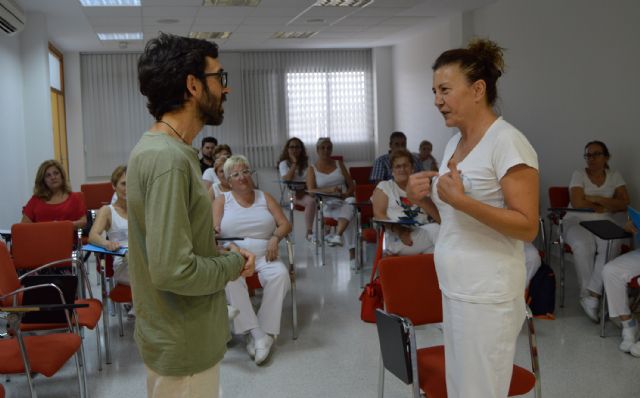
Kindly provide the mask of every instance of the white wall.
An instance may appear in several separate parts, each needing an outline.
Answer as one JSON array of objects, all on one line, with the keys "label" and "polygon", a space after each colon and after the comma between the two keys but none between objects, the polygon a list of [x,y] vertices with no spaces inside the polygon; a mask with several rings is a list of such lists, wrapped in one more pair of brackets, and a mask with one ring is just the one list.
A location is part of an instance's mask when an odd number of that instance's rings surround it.
[{"label": "white wall", "polygon": [[0,86],[3,92],[0,96],[0,116],[3,126],[0,131],[0,185],[3,191],[0,197],[0,229],[9,229],[12,224],[20,220],[21,208],[26,202],[25,198],[31,188],[31,178],[28,177],[26,169],[25,138],[25,129],[23,111],[22,64],[20,57],[20,45],[19,38],[15,36],[0,35]]},{"label": "white wall", "polygon": [[394,131],[395,122],[393,109],[394,107],[394,89],[393,80],[394,76],[393,65],[393,56],[392,47],[389,46],[385,47],[378,47],[372,49],[374,105],[375,114],[374,127],[375,151],[376,157],[388,151],[388,139],[391,132]]},{"label": "white wall", "polygon": [[572,171],[585,165],[582,156],[584,143],[594,139],[601,139],[607,143],[612,154],[611,167],[621,171],[628,184],[633,204],[640,205],[640,160],[634,153],[640,146],[637,118],[640,81],[637,77],[640,58],[640,2],[633,0],[619,0],[604,2],[597,0],[534,1],[522,0],[501,0],[489,6],[443,21],[420,36],[394,47],[395,103],[396,127],[409,135],[409,146],[413,149],[421,138],[433,139],[435,156],[440,160],[444,146],[451,134],[433,105],[430,65],[443,50],[458,46],[474,34],[493,39],[506,49],[507,72],[500,81],[498,106],[505,118],[521,129],[537,150],[541,167],[541,189],[542,207],[546,206],[547,187],[554,185],[568,185]]},{"label": "white wall", "polygon": [[20,220],[22,208],[32,194],[34,174],[42,161],[53,157],[53,143],[48,66],[48,48],[46,20],[42,14],[28,14],[28,23],[24,30],[15,36],[0,35],[0,85],[3,91],[0,97],[0,119],[4,125],[0,132],[1,141],[0,150],[0,184],[3,188],[3,192],[0,196],[0,229],[8,228]]},{"label": "white wall", "polygon": [[81,184],[86,183],[84,142],[82,113],[80,56],[78,52],[65,52],[63,55],[64,68],[65,102],[68,152],[69,156],[69,176],[73,191],[79,191]]},{"label": "white wall", "polygon": [[[460,35],[456,30],[460,25],[460,18],[456,18],[454,22],[444,19],[419,35],[393,47],[394,95],[395,129],[402,131],[408,136],[407,148],[417,153],[420,142],[425,139],[431,141],[434,147],[433,154],[440,161],[446,144],[451,136],[453,130],[446,127],[442,117],[433,104],[434,100],[432,89],[431,66],[438,55],[443,51],[457,44],[451,42],[460,40]],[[385,136],[379,139],[380,146],[388,150],[389,131]]]}]

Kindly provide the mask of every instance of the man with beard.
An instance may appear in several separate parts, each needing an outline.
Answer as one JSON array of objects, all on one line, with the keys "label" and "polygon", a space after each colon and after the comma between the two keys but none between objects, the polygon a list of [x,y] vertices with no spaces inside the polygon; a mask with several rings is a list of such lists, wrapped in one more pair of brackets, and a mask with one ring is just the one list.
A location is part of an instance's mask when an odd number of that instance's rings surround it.
[{"label": "man with beard", "polygon": [[215,43],[160,33],[158,37],[149,41],[138,63],[140,91],[147,99],[147,106],[156,121],[141,138],[131,153],[128,170],[129,264],[136,319],[135,339],[146,367],[148,397],[218,397],[219,381],[219,363],[223,357],[230,337],[224,287],[228,281],[253,274],[255,255],[241,249],[221,254],[216,250],[210,200],[202,184],[197,152],[190,144],[204,125],[220,125],[223,119],[222,104],[227,93],[227,76],[217,59],[219,49]]},{"label": "man with beard", "polygon": [[205,169],[212,168],[214,164],[213,153],[217,145],[217,138],[209,136],[203,138],[201,142],[201,151],[200,165],[201,171],[204,175]]}]

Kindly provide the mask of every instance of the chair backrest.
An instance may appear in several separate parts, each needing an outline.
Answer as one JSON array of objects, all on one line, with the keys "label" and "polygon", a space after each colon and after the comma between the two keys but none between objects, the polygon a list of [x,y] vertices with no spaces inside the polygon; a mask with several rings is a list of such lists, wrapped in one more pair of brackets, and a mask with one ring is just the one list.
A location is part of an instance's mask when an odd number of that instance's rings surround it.
[{"label": "chair backrest", "polygon": [[354,181],[356,185],[361,184],[369,184],[370,182],[369,177],[373,166],[361,166],[359,167],[350,167],[349,172]]},{"label": "chair backrest", "polygon": [[[16,269],[32,269],[47,263],[71,257],[74,247],[74,227],[72,221],[55,221],[53,222],[29,223],[14,224],[12,227],[12,249],[13,261]],[[59,266],[68,266],[68,264],[62,264]]]},{"label": "chair backrest", "polygon": [[[356,184],[355,189],[355,196],[356,202],[365,202],[369,201],[371,197],[376,186],[373,184],[366,183],[364,184]],[[370,220],[373,216],[373,209],[371,205],[366,206],[361,206],[361,222],[364,224],[368,224]]]},{"label": "chair backrest", "polygon": [[557,208],[567,207],[570,201],[569,188],[567,187],[562,187],[557,186],[553,187],[550,187],[548,191],[550,207]]},{"label": "chair backrest", "polygon": [[100,183],[89,183],[81,185],[81,191],[84,195],[85,204],[88,209],[99,209],[104,205],[110,203],[114,192],[111,182],[104,182]]},{"label": "chair backrest", "polygon": [[335,156],[330,156],[330,159],[338,161],[343,161],[344,159],[342,155],[333,155]]},{"label": "chair backrest", "polygon": [[442,301],[432,253],[409,256],[391,256],[382,258],[379,263],[380,276],[385,306],[386,311],[404,317],[409,318],[414,325],[419,325],[442,322]]},{"label": "chair backrest", "polygon": [[[3,296],[20,288],[21,286],[20,282],[18,279],[17,273],[9,252],[6,246],[3,242],[0,242],[0,296]],[[13,298],[7,298],[0,303],[8,306],[12,305]]]}]

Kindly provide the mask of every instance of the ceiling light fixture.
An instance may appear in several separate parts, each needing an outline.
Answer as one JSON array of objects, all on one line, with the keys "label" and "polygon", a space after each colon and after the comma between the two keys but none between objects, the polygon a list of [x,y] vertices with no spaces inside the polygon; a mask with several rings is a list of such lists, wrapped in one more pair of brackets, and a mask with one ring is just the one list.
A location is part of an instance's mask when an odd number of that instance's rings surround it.
[{"label": "ceiling light fixture", "polygon": [[313,5],[320,7],[351,7],[362,8],[367,6],[374,2],[374,0],[319,0]]},{"label": "ceiling light fixture", "polygon": [[82,6],[87,7],[141,7],[141,0],[79,0]]},{"label": "ceiling light fixture", "polygon": [[220,39],[224,39],[228,38],[231,34],[231,32],[190,32],[189,35],[190,38],[202,39],[207,40]]},{"label": "ceiling light fixture", "polygon": [[256,7],[260,4],[261,0],[203,0],[203,6],[224,7]]},{"label": "ceiling light fixture", "polygon": [[319,32],[276,32],[273,37],[275,39],[306,39],[311,37],[318,33]]},{"label": "ceiling light fixture", "polygon": [[118,41],[139,40],[143,40],[143,32],[134,32],[132,33],[97,33],[98,37],[101,41],[112,41],[116,40]]}]

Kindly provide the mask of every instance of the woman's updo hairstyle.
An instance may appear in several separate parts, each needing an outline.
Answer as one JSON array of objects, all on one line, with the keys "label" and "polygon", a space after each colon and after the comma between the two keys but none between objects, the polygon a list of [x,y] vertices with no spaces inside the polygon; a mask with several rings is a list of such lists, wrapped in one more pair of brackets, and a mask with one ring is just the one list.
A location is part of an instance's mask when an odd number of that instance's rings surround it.
[{"label": "woman's updo hairstyle", "polygon": [[497,98],[497,81],[504,71],[503,48],[499,47],[496,43],[490,40],[477,38],[472,40],[466,48],[460,48],[445,51],[438,57],[432,67],[434,71],[444,66],[452,64],[458,64],[470,84],[480,80],[484,80],[486,85],[486,93],[488,105],[494,106]]}]

